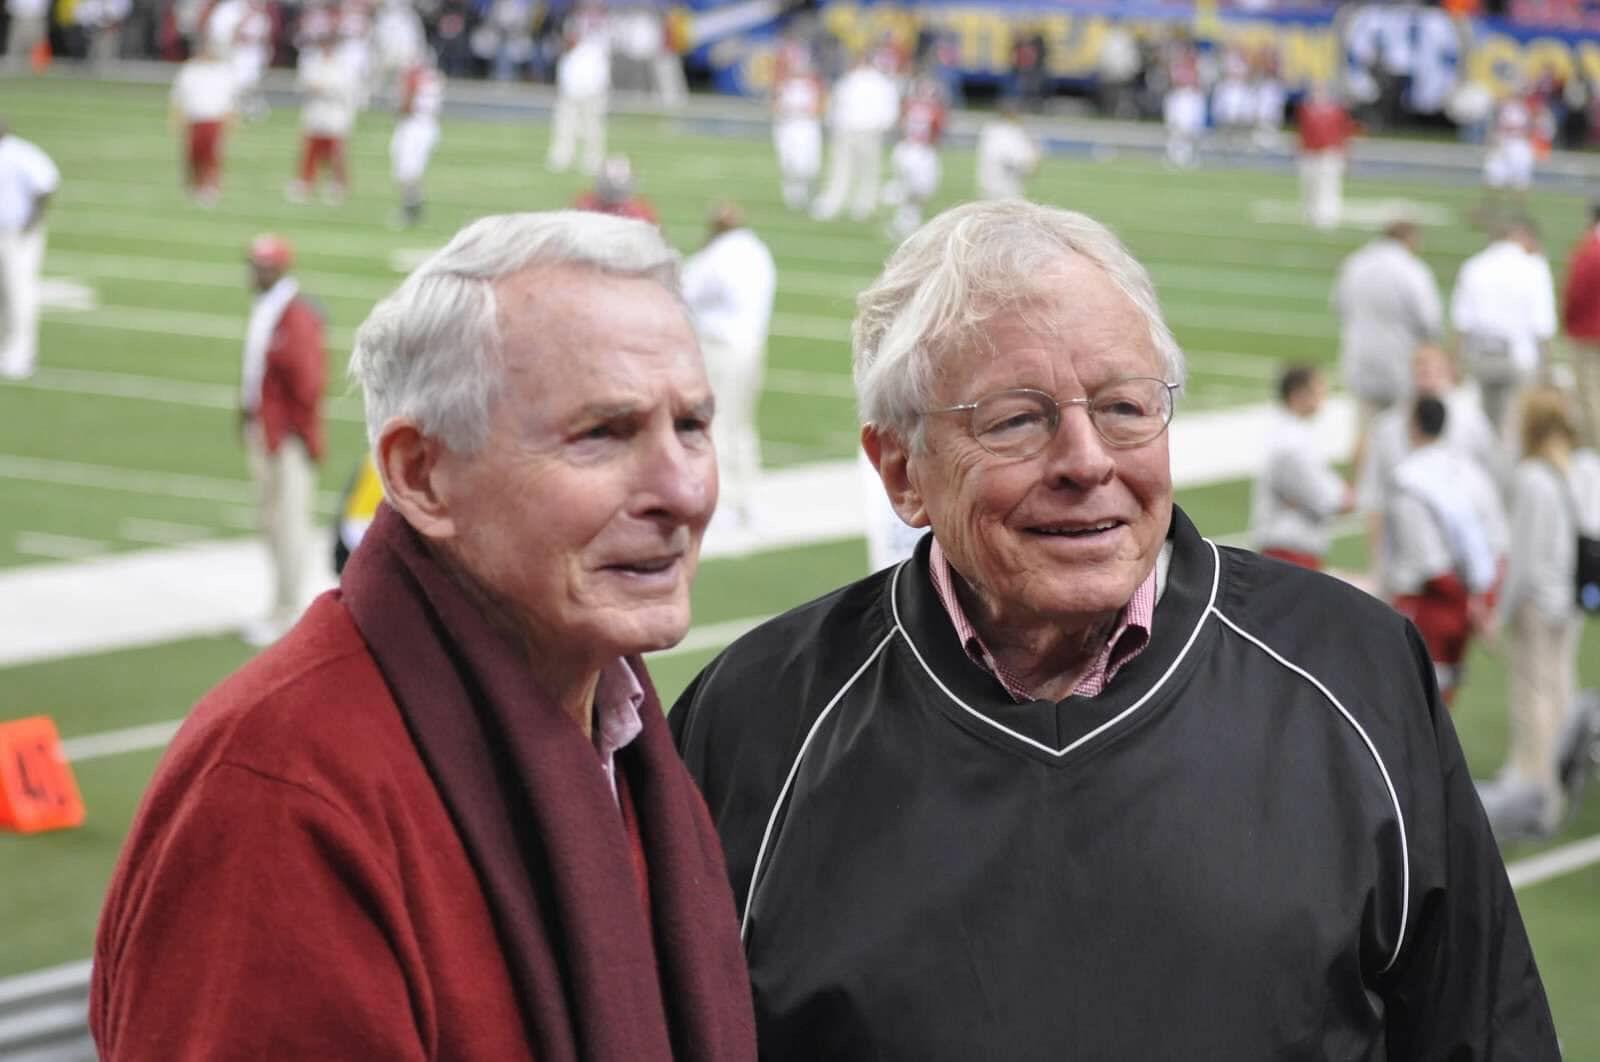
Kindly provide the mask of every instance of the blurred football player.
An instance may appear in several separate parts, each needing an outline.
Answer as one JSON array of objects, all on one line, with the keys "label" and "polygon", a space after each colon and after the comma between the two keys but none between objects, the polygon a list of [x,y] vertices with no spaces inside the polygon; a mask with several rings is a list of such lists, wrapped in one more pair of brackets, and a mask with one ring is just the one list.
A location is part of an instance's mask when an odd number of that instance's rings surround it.
[{"label": "blurred football player", "polygon": [[583,173],[598,174],[605,154],[606,120],[610,83],[611,46],[609,29],[603,7],[593,0],[586,0],[568,15],[563,34],[565,49],[556,66],[557,98],[553,114],[547,168],[558,173],[570,169],[576,155]]},{"label": "blurred football player", "polygon": [[648,200],[634,193],[634,180],[630,162],[625,156],[615,155],[604,160],[592,188],[580,194],[573,204],[574,208],[642,220],[655,224],[659,224],[656,210]]},{"label": "blurred football player", "polygon": [[1038,146],[1022,124],[1019,104],[1015,101],[1008,99],[1001,102],[996,115],[985,122],[980,131],[977,152],[977,187],[980,198],[988,199],[1020,198],[1025,196],[1025,182],[1037,169],[1040,156]]},{"label": "blurred football player", "polygon": [[1162,111],[1166,134],[1166,159],[1170,165],[1181,168],[1192,168],[1198,163],[1198,143],[1204,131],[1206,119],[1206,99],[1202,85],[1198,59],[1191,45],[1183,41],[1175,43],[1169,63],[1170,86],[1162,99]]},{"label": "blurred football player", "polygon": [[1483,168],[1483,180],[1488,201],[1484,219],[1492,221],[1494,212],[1520,209],[1533,179],[1536,159],[1535,144],[1535,112],[1521,94],[1513,94],[1500,101],[1496,106]]},{"label": "blurred football player", "polygon": [[340,51],[338,38],[329,32],[321,36],[300,55],[297,80],[303,99],[301,120],[303,149],[297,178],[287,187],[286,196],[292,202],[306,202],[323,166],[332,172],[332,183],[323,194],[327,202],[340,202],[348,195],[349,179],[345,143],[354,125],[361,92],[357,71]]},{"label": "blurred football player", "polygon": [[60,172],[53,162],[39,147],[11,133],[4,119],[0,117],[0,378],[23,379],[33,375],[37,358],[40,271],[46,246],[45,211],[60,182]]},{"label": "blurred football player", "polygon": [[890,237],[898,241],[907,237],[922,224],[924,208],[937,192],[942,174],[938,150],[946,126],[947,110],[940,85],[929,77],[915,79],[909,88],[901,119],[901,138],[891,153],[891,179],[884,192],[885,202],[896,209],[889,226]]},{"label": "blurred football player", "polygon": [[827,90],[817,73],[809,49],[799,40],[787,39],[779,45],[773,88],[773,134],[784,202],[792,210],[803,210],[811,200],[816,179],[820,170],[822,150],[822,127],[821,118]]},{"label": "blurred football player", "polygon": [[233,119],[237,97],[237,82],[234,68],[220,53],[212,40],[207,39],[199,53],[181,66],[172,86],[169,122],[172,131],[182,136],[184,148],[184,187],[194,201],[205,206],[213,205],[219,197],[223,138]]},{"label": "blurred football player", "polygon": [[852,69],[835,85],[829,107],[830,154],[828,183],[812,208],[812,216],[818,220],[833,220],[848,203],[852,219],[859,221],[870,217],[877,205],[881,189],[881,173],[884,136],[897,124],[900,110],[899,92],[893,80],[862,54]]},{"label": "blurred football player", "polygon": [[401,227],[413,227],[421,220],[424,204],[423,181],[429,160],[439,138],[438,117],[443,98],[444,78],[425,49],[416,63],[407,69],[402,80],[399,116],[390,145],[392,174],[401,198],[400,214],[396,219]]},{"label": "blurred football player", "polygon": [[1299,165],[1303,211],[1310,224],[1317,229],[1337,228],[1342,211],[1342,185],[1349,143],[1359,129],[1343,105],[1326,85],[1314,84],[1300,104],[1297,113],[1299,140]]}]

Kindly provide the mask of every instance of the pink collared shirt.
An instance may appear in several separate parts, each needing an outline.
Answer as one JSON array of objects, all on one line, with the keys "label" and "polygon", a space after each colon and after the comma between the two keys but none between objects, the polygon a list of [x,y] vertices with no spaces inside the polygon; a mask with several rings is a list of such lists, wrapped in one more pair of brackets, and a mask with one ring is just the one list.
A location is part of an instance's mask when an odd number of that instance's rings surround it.
[{"label": "pink collared shirt", "polygon": [[[1122,667],[1140,653],[1149,642],[1157,593],[1157,572],[1153,567],[1119,615],[1117,624],[1100,653],[1072,691],[1075,696],[1093,697],[1100,693]],[[930,569],[935,591],[952,622],[967,654],[972,661],[993,674],[1015,701],[1021,703],[1036,699],[1015,674],[996,661],[963,611],[954,585],[954,574],[936,538],[930,551]]]},{"label": "pink collared shirt", "polygon": [[644,689],[626,660],[619,657],[601,671],[594,695],[593,741],[614,799],[617,795],[614,759],[616,752],[630,744],[642,731],[643,725],[640,710],[645,699]]}]

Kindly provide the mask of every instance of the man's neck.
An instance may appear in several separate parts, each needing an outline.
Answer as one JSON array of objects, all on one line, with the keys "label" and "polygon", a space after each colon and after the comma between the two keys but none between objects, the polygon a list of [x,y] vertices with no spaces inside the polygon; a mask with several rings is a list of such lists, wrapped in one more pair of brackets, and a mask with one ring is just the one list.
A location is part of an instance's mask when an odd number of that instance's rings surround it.
[{"label": "man's neck", "polygon": [[999,666],[1015,677],[1020,685],[1042,699],[1061,700],[1071,695],[1105,649],[1122,610],[1087,617],[1081,622],[1064,626],[1054,620],[1022,625],[1001,621],[959,574],[953,571],[955,590],[963,609],[986,648]]}]

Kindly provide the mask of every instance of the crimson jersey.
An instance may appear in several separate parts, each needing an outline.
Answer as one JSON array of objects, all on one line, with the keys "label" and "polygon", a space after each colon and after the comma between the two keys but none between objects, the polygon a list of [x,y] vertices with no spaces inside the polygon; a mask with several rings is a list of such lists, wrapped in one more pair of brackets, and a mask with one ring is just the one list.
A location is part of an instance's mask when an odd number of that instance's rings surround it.
[{"label": "crimson jersey", "polygon": [[591,211],[646,221],[653,224],[658,223],[658,217],[655,210],[648,201],[638,196],[634,196],[619,202],[605,202],[592,190],[581,194],[573,203],[574,209]]},{"label": "crimson jersey", "polygon": [[906,102],[902,118],[902,140],[913,143],[937,147],[942,137],[948,112],[940,99],[924,97],[913,97]]}]

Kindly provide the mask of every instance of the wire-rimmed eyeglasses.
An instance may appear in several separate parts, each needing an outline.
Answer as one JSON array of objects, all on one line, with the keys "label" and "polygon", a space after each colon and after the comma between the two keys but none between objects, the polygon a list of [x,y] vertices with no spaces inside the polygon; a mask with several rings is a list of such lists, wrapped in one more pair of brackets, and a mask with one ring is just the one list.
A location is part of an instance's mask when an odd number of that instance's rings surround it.
[{"label": "wire-rimmed eyeglasses", "polygon": [[1084,405],[1094,427],[1105,444],[1114,448],[1132,448],[1155,440],[1166,430],[1174,411],[1174,395],[1179,385],[1155,378],[1134,377],[1110,382],[1086,397],[1062,400],[1037,389],[1023,388],[1000,391],[971,402],[923,411],[927,415],[961,412],[969,413],[969,430],[981,447],[997,457],[1014,458],[1030,457],[1044,450],[1059,429],[1062,406]]}]

